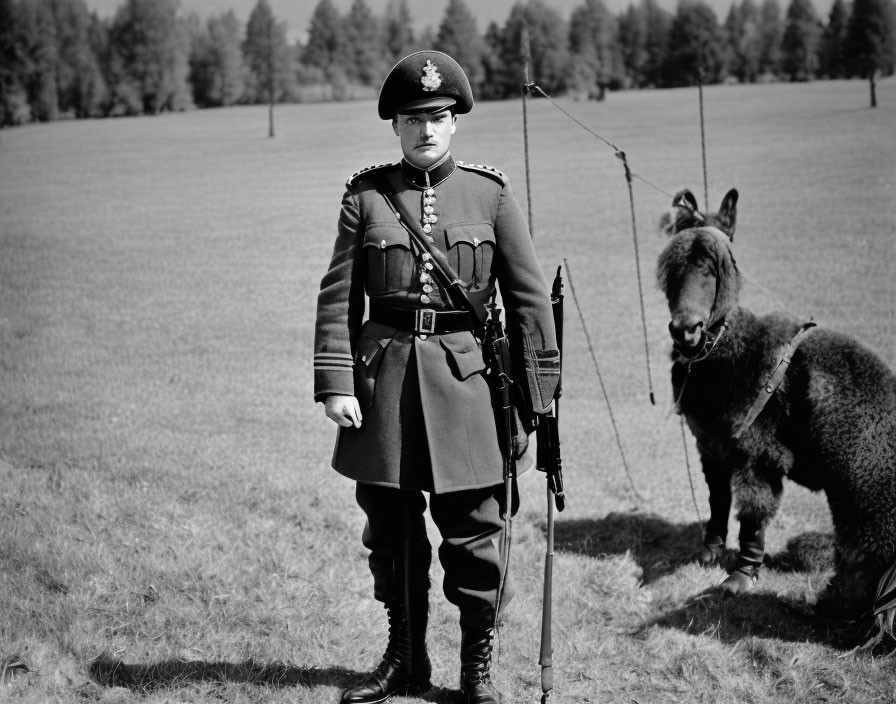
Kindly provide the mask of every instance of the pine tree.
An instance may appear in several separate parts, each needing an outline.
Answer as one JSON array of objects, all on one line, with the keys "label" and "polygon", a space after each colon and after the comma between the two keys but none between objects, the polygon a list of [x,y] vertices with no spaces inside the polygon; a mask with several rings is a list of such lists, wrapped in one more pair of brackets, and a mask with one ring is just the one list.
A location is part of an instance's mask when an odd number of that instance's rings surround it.
[{"label": "pine tree", "polygon": [[630,4],[625,12],[617,18],[617,43],[620,48],[626,85],[633,87],[642,87],[647,84],[644,73],[647,60],[646,41],[646,22],[642,5],[637,5]]},{"label": "pine tree", "polygon": [[670,25],[668,50],[664,71],[666,84],[672,86],[694,85],[699,81],[706,83],[715,83],[721,80],[724,67],[724,47],[721,30],[716,16],[712,9],[699,0],[681,0]]},{"label": "pine tree", "polygon": [[320,0],[316,6],[309,24],[308,39],[300,58],[301,62],[309,67],[315,67],[321,70],[326,78],[331,81],[335,79],[344,80],[346,73],[346,42],[342,32],[344,20],[331,0]]},{"label": "pine tree", "polygon": [[110,47],[115,78],[122,85],[109,88],[114,91],[120,91],[120,97],[130,101],[133,97],[126,95],[134,90],[143,112],[153,114],[166,110],[181,110],[190,106],[192,102],[187,80],[189,72],[189,38],[185,28],[178,18],[179,0],[126,0],[116,13],[110,31]]},{"label": "pine tree", "polygon": [[0,0],[0,126],[21,124],[30,120],[30,110],[26,88],[28,78],[30,61],[26,51],[25,40],[21,31],[22,22],[21,9],[14,0]]},{"label": "pine tree", "polygon": [[412,25],[412,20],[406,0],[389,0],[385,10],[384,25],[384,35],[386,43],[386,51],[392,65],[411,52],[415,40]]},{"label": "pine tree", "polygon": [[193,89],[195,102],[202,106],[224,106],[236,104],[244,96],[246,67],[244,63],[241,42],[242,27],[232,10],[209,18],[204,29],[199,28],[194,37],[190,63],[191,67],[190,79]]},{"label": "pine tree", "polygon": [[483,57],[485,49],[484,42],[476,27],[476,19],[463,0],[449,0],[439,27],[434,48],[453,57],[464,70],[471,84],[475,96],[479,96],[479,89],[484,79]]},{"label": "pine tree", "polygon": [[846,45],[847,62],[853,74],[869,80],[870,100],[870,107],[877,107],[876,82],[878,74],[893,74],[896,58],[896,12],[892,0],[854,0],[853,7],[848,26]]},{"label": "pine tree", "polygon": [[513,7],[501,35],[502,44],[498,59],[498,79],[500,83],[498,89],[501,97],[519,96],[522,72],[521,41],[524,26],[528,26],[532,62],[530,68],[530,78],[549,94],[555,94],[567,89],[568,59],[565,23],[559,12],[541,0],[528,0],[525,5],[518,1]]},{"label": "pine tree", "polygon": [[845,59],[845,50],[848,22],[848,13],[844,0],[834,0],[829,15],[827,24],[823,31],[820,43],[818,63],[820,73],[824,76],[830,78],[841,78],[847,75],[847,69]]},{"label": "pine tree", "polygon": [[784,32],[781,43],[781,71],[792,81],[804,81],[814,78],[817,68],[817,49],[819,37],[818,19],[810,0],[791,0],[787,12]]},{"label": "pine tree", "polygon": [[759,63],[758,70],[760,76],[777,78],[780,68],[780,49],[782,30],[780,5],[777,0],[764,0],[760,8],[759,23]]},{"label": "pine tree", "polygon": [[753,82],[758,78],[760,53],[761,49],[759,33],[758,9],[752,0],[743,0],[740,6],[732,5],[725,23],[728,55],[728,70],[741,82]]},{"label": "pine tree", "polygon": [[659,86],[664,84],[663,72],[669,45],[671,20],[670,14],[659,6],[655,0],[642,0],[642,5],[645,23],[645,49],[647,57],[643,70],[645,85]]},{"label": "pine tree", "polygon": [[25,85],[32,118],[39,121],[49,121],[57,119],[59,112],[59,106],[56,76],[59,64],[59,58],[55,20],[49,3],[41,0],[35,2],[25,2],[20,7],[21,11],[19,18],[25,43],[25,49],[28,59]]},{"label": "pine tree", "polygon": [[84,0],[42,0],[54,19],[57,63],[55,69],[58,104],[61,112],[79,117],[98,115],[105,97],[106,89],[97,58],[90,44],[90,34],[91,18]]},{"label": "pine tree", "polygon": [[259,91],[258,98],[263,98],[269,107],[269,137],[275,137],[274,114],[274,105],[281,100],[291,87],[292,73],[292,54],[286,38],[287,31],[286,24],[276,20],[267,0],[258,0],[249,17],[243,51]]},{"label": "pine tree", "polygon": [[342,35],[344,39],[346,55],[344,63],[348,78],[365,86],[380,86],[390,66],[382,36],[380,21],[374,16],[365,0],[353,0],[351,7],[342,22],[343,28]]},{"label": "pine tree", "polygon": [[617,25],[616,21],[601,0],[585,0],[585,4],[574,9],[570,18],[569,40],[571,67],[570,87],[575,91],[585,93],[590,98],[603,99],[606,90],[610,85],[619,86],[622,78],[622,59],[617,40]]}]

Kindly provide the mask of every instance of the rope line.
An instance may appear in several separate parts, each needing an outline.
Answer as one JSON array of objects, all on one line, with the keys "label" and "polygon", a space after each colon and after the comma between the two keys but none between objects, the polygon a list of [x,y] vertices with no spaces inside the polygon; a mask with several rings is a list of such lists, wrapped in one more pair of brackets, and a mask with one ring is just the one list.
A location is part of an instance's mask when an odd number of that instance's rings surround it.
[{"label": "rope line", "polygon": [[583,330],[590,355],[596,371],[599,382],[607,407],[610,420],[614,431],[615,437],[622,461],[623,466],[633,493],[638,500],[643,502],[643,498],[637,490],[634,484],[625,454],[620,435],[604,381],[599,366],[594,349],[576,292],[570,267],[565,257],[563,261],[566,269],[568,283]]},{"label": "rope line", "polygon": [[646,323],[646,314],[645,310],[637,233],[632,177],[631,171],[624,152],[619,151],[617,154],[623,162],[629,194],[635,260],[640,308],[642,324],[649,395],[651,405],[655,405],[655,395],[653,389],[648,341],[648,333]]},{"label": "rope line", "polygon": [[700,123],[701,147],[704,193],[704,204],[708,209],[709,205],[708,182],[706,152],[704,110],[703,87],[703,71],[702,64],[698,74],[699,111]]},{"label": "rope line", "polygon": [[685,430],[684,418],[681,415],[680,420],[680,425],[684,451],[685,464],[692,498],[699,523],[702,525],[703,521],[700,512],[692,476],[691,465],[690,463]]},{"label": "rope line", "polygon": [[[563,108],[539,87],[534,83],[530,83],[525,87],[532,91],[537,92],[549,101],[552,105],[587,132],[614,150],[618,158],[623,158],[619,155],[624,153],[622,150],[583,123]],[[638,180],[671,200],[674,198],[674,194],[671,193],[641,176],[638,173],[631,171],[631,177]]]},{"label": "rope line", "polygon": [[633,239],[635,254],[635,262],[640,310],[642,322],[646,369],[650,404],[655,406],[655,396],[653,388],[650,364],[650,358],[642,280],[638,247],[634,197],[632,182],[636,176],[631,169],[624,151],[585,125],[560,106],[534,82],[524,85],[524,92],[531,90],[536,91],[544,97],[560,111],[596,138],[614,150],[615,156],[621,160],[623,164],[629,196]]}]

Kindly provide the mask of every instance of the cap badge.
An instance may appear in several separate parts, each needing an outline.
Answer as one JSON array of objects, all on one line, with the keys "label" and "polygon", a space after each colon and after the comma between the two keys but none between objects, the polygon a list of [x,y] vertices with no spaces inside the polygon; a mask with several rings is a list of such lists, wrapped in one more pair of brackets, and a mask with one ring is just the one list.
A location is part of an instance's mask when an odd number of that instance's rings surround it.
[{"label": "cap badge", "polygon": [[442,78],[438,71],[436,66],[429,60],[427,60],[426,65],[422,68],[424,75],[421,79],[421,83],[424,91],[432,91],[436,90],[441,86]]}]

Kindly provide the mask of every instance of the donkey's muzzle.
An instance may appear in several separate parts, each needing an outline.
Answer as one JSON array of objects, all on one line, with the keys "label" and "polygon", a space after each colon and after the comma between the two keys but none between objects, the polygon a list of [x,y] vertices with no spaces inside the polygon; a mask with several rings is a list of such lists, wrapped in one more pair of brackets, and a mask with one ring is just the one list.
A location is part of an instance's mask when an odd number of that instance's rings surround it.
[{"label": "donkey's muzzle", "polygon": [[698,319],[680,318],[676,317],[671,320],[669,324],[669,331],[676,349],[684,355],[689,356],[696,354],[702,347],[705,339],[704,326],[704,322]]}]

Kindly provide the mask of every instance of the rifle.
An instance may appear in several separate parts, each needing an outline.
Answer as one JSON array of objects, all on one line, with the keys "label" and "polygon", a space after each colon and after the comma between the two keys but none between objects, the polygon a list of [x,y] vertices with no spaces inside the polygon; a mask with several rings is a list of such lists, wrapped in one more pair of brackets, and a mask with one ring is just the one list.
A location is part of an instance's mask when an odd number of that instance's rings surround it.
[{"label": "rifle", "polygon": [[491,379],[490,383],[493,397],[500,450],[502,454],[502,474],[505,490],[501,516],[505,526],[503,534],[501,553],[503,557],[504,566],[496,600],[495,617],[496,627],[508,569],[512,536],[512,519],[518,500],[516,461],[514,454],[514,439],[517,433],[516,416],[512,400],[513,385],[510,348],[501,318],[501,310],[492,299],[486,306],[487,314],[483,344],[483,353]]},{"label": "rifle", "polygon": [[[552,569],[554,545],[554,504],[561,513],[567,504],[563,487],[558,421],[559,401],[561,394],[561,383],[557,383],[552,405],[548,414],[540,417],[536,428],[537,448],[536,469],[546,472],[547,486],[547,545],[545,557],[541,644],[539,662],[541,668],[542,704],[546,704],[553,686],[552,637],[551,633],[552,619]],[[558,266],[552,287],[551,300],[558,345],[561,355],[561,375],[562,371],[562,340],[563,320],[562,267]]]}]

